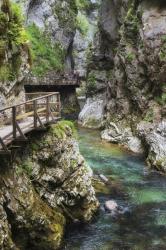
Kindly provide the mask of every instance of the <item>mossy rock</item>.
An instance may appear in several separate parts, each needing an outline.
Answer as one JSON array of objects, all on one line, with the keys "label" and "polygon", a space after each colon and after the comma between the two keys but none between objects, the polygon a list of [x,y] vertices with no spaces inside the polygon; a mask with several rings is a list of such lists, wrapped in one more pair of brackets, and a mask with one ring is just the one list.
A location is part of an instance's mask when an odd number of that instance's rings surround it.
[{"label": "mossy rock", "polygon": [[106,184],[98,179],[94,178],[92,180],[92,185],[94,188],[96,192],[96,193],[109,194],[110,194],[110,190],[111,190],[109,185]]},{"label": "mossy rock", "polygon": [[75,136],[75,137],[77,136],[77,132],[75,126],[73,122],[65,120],[61,120],[63,121],[60,121],[56,124],[51,126],[50,131],[53,135],[60,139],[65,139],[67,135],[68,136]]}]

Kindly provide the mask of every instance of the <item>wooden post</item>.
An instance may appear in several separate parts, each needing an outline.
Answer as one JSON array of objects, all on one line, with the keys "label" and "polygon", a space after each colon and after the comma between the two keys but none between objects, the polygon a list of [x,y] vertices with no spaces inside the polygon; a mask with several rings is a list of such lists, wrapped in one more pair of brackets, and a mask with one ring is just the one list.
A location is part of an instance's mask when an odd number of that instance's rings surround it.
[{"label": "wooden post", "polygon": [[37,102],[35,99],[33,102],[34,116],[34,127],[36,130],[37,126]]},{"label": "wooden post", "polygon": [[49,97],[47,97],[46,100],[46,122],[48,123],[49,122],[50,108],[49,101]]},{"label": "wooden post", "polygon": [[16,128],[17,130],[16,125],[16,108],[14,105],[12,108],[12,118],[13,132],[13,137],[15,140],[17,135]]},{"label": "wooden post", "polygon": [[58,108],[59,116],[61,113],[61,106],[60,93],[58,93]]}]

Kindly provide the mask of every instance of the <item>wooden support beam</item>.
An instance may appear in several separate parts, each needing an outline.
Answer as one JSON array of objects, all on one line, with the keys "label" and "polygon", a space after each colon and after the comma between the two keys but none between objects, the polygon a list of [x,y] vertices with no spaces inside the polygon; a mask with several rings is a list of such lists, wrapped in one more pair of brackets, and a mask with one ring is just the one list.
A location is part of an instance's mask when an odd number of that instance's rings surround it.
[{"label": "wooden support beam", "polygon": [[0,150],[0,153],[3,154],[10,154],[10,150],[8,150],[8,149],[4,142],[3,141],[3,140],[0,136],[0,143],[2,146],[2,150]]},{"label": "wooden support beam", "polygon": [[[27,141],[27,139],[23,132],[22,131],[17,121],[16,122],[16,128],[18,131],[20,135],[21,139],[22,140]],[[19,139],[20,141],[20,138]]]},{"label": "wooden support beam", "polygon": [[36,117],[39,123],[41,128],[44,128],[44,126],[42,122],[38,113],[36,111]]},{"label": "wooden support beam", "polygon": [[52,119],[52,123],[54,120],[54,116],[51,110],[50,111],[50,115]]},{"label": "wooden support beam", "polygon": [[0,150],[0,155],[11,155],[11,151],[10,150],[6,151],[4,150]]},{"label": "wooden support beam", "polygon": [[37,126],[37,100],[34,100],[33,102],[34,116],[34,127],[36,130]]},{"label": "wooden support beam", "polygon": [[16,126],[16,106],[13,106],[12,109],[12,118],[13,132],[13,137],[15,140],[17,135]]},{"label": "wooden support beam", "polygon": [[48,124],[49,120],[50,112],[50,108],[49,97],[47,97],[46,100],[46,121]]}]

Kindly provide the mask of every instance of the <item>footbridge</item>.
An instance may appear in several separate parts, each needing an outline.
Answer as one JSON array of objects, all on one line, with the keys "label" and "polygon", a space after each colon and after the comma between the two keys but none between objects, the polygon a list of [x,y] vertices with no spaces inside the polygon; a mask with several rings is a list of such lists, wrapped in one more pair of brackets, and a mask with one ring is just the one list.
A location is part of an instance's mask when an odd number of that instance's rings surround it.
[{"label": "footbridge", "polygon": [[12,106],[7,107],[0,110],[0,154],[10,154],[14,142],[27,141],[27,133],[34,130],[38,131],[41,130],[46,130],[46,128],[49,124],[56,123],[61,117],[61,107],[60,92],[54,92],[48,93],[44,92],[46,93],[41,93],[42,96],[36,97],[36,93],[32,93],[26,101],[22,103]]}]

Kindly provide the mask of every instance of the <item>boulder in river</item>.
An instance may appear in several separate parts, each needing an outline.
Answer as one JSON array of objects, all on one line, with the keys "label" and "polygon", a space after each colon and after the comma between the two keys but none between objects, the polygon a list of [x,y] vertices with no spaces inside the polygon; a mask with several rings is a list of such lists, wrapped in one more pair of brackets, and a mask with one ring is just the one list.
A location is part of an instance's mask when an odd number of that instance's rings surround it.
[{"label": "boulder in river", "polygon": [[102,174],[99,174],[100,179],[105,183],[108,183],[109,181],[107,177]]},{"label": "boulder in river", "polygon": [[111,212],[109,213],[116,214],[118,211],[118,207],[119,207],[117,203],[115,203],[117,202],[113,200],[109,200],[105,202],[104,206],[106,211]]}]

